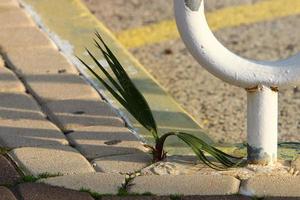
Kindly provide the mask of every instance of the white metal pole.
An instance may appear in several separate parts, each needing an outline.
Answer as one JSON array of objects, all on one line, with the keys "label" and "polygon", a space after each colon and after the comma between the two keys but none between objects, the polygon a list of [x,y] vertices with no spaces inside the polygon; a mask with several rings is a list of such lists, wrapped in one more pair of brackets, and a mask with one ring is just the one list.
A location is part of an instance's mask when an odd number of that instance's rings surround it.
[{"label": "white metal pole", "polygon": [[247,90],[247,140],[248,162],[255,164],[271,164],[277,161],[277,141],[278,109],[278,92],[266,86],[259,86],[256,88],[251,90]]},{"label": "white metal pole", "polygon": [[226,82],[243,88],[256,87],[248,91],[248,104],[247,123],[248,145],[248,161],[252,163],[271,164],[275,162],[277,158],[277,132],[278,92],[270,88],[283,86],[296,85],[300,83],[300,53],[289,58],[277,61],[257,61],[243,58],[230,51],[219,42],[210,29],[206,20],[204,9],[204,0],[174,0],[174,7],[176,23],[180,34],[183,41],[190,52],[197,61],[212,74]]}]

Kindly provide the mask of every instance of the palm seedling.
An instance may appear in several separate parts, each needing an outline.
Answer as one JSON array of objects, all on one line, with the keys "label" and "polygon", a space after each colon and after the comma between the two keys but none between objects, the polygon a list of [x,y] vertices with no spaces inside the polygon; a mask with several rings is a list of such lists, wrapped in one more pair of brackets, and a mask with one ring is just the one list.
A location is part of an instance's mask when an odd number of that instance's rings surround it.
[{"label": "palm seedling", "polygon": [[[82,63],[95,77],[134,118],[145,128],[151,133],[154,139],[155,143],[153,146],[147,145],[153,156],[153,162],[157,162],[166,158],[166,153],[164,150],[164,145],[167,138],[171,136],[174,136],[181,140],[189,146],[201,161],[210,167],[217,169],[225,169],[231,167],[239,166],[242,160],[242,158],[229,155],[210,145],[193,135],[188,133],[180,132],[169,132],[159,135],[156,123],[150,108],[146,100],[133,83],[128,75],[118,60],[103,40],[99,33],[96,32],[97,39],[94,40],[96,46],[103,55],[112,71],[112,76],[87,48],[86,51],[96,64],[99,69],[101,70],[108,81],[105,81],[92,67],[85,63],[82,59],[78,58]],[[219,164],[213,161],[210,157],[213,157]]]}]

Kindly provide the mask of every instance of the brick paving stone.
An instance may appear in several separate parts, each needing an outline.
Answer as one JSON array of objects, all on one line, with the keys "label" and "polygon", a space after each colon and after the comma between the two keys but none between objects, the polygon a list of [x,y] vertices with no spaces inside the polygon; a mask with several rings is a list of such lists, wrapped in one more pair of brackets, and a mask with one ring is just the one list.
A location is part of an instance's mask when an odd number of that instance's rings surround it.
[{"label": "brick paving stone", "polygon": [[50,74],[79,74],[75,67],[71,65],[68,61],[57,49],[53,48],[45,48],[38,48],[26,49],[26,51],[17,48],[13,49],[9,49],[6,53],[6,58],[9,66],[15,68],[18,74],[23,75],[27,75]]},{"label": "brick paving stone", "polygon": [[23,85],[14,74],[12,71],[5,67],[0,67],[0,92],[25,92],[25,89]]},{"label": "brick paving stone", "polygon": [[41,30],[36,27],[13,27],[15,28],[11,28],[1,29],[0,34],[0,42],[3,53],[10,49],[15,48],[29,49],[39,47],[50,47],[57,48],[54,44]]},{"label": "brick paving stone", "polygon": [[254,200],[253,198],[245,196],[239,195],[225,195],[221,196],[185,196],[180,199],[182,200]]},{"label": "brick paving stone", "polygon": [[75,131],[79,128],[89,126],[95,126],[99,125],[110,126],[124,126],[125,124],[123,120],[119,117],[117,115],[109,105],[103,101],[102,101],[99,96],[98,100],[73,100],[75,99],[53,101],[46,104],[47,109],[48,107],[50,117],[60,128],[66,132]]},{"label": "brick paving stone", "polygon": [[15,194],[20,198],[18,199],[27,200],[93,200],[93,198],[87,193],[63,188],[59,187],[50,186],[42,183],[24,183],[16,186],[14,189]]},{"label": "brick paving stone", "polygon": [[1,55],[0,57],[0,68],[5,66],[4,60],[3,59]]},{"label": "brick paving stone", "polygon": [[[173,199],[184,200],[252,200],[253,198],[243,196],[239,195],[233,195],[215,196],[198,196],[194,195],[196,196],[188,196],[174,197]],[[151,195],[147,196],[145,195],[141,195],[139,196],[105,196],[100,199],[103,200],[172,200],[172,198],[169,196],[155,196]]]},{"label": "brick paving stone", "polygon": [[29,26],[33,26],[34,24],[33,22],[25,12],[20,7],[14,6],[1,6],[1,2],[0,4],[0,25],[1,29],[6,28],[18,27]]},{"label": "brick paving stone", "polygon": [[96,192],[100,194],[117,194],[120,187],[121,187],[125,180],[125,176],[117,174],[95,173],[85,173],[87,174],[82,174],[56,177],[45,179],[41,179],[40,182],[43,182],[50,185],[63,187],[76,190],[84,189],[88,189],[94,192]]},{"label": "brick paving stone", "polygon": [[0,146],[5,147],[13,148],[27,146],[44,146],[62,145],[69,144],[63,133],[55,126],[51,122],[47,120],[37,104],[32,97],[26,94],[14,93],[0,93]]},{"label": "brick paving stone", "polygon": [[139,171],[143,168],[151,164],[152,159],[150,155],[146,153],[140,153],[136,154],[122,155],[112,156],[106,157],[93,160],[92,163],[96,171],[108,173],[132,173],[138,171]]},{"label": "brick paving stone", "polygon": [[40,120],[45,118],[45,117],[41,112],[40,108],[33,98],[30,96],[24,93],[25,94],[19,93],[6,93],[2,92],[1,94],[0,92],[0,119],[4,120],[2,119],[17,121],[21,119],[25,119]]},{"label": "brick paving stone", "polygon": [[300,197],[267,197],[262,200],[300,200]]},{"label": "brick paving stone", "polygon": [[240,181],[234,177],[217,175],[219,176],[207,175],[166,175],[160,176],[154,175],[152,176],[143,176],[137,177],[133,180],[133,184],[130,188],[130,192],[137,193],[141,194],[147,192],[158,195],[174,195],[178,194],[185,195],[225,195],[234,194],[238,193],[239,189]]},{"label": "brick paving stone", "polygon": [[[4,155],[0,155],[0,185],[11,185],[19,181],[21,177],[20,176],[16,169],[14,167],[10,162]],[[0,193],[1,195],[1,191]]]},{"label": "brick paving stone", "polygon": [[27,175],[38,175],[43,173],[58,174],[64,174],[62,175],[71,174],[76,174],[94,172],[94,170],[88,161],[80,154],[74,149],[68,146],[56,146],[54,147],[27,147],[14,149],[9,152],[9,154],[12,158],[23,171]]},{"label": "brick paving stone", "polygon": [[3,186],[0,186],[0,199],[3,200],[17,200],[13,193],[7,188]]},{"label": "brick paving stone", "polygon": [[67,134],[67,139],[68,137],[70,143],[74,145],[85,157],[89,159],[93,159],[106,156],[121,155],[143,152],[144,148],[141,142],[139,142],[137,138],[126,128],[122,127],[104,126],[95,126],[93,127],[87,127],[77,131]]},{"label": "brick paving stone", "polygon": [[249,179],[242,182],[239,193],[241,194],[260,197],[268,196],[271,197],[300,197],[300,176],[258,176]]},{"label": "brick paving stone", "polygon": [[78,75],[70,74],[64,74],[48,75],[37,75],[25,76],[24,78],[34,96],[39,99],[40,103],[48,103],[52,101],[59,100],[68,100],[66,99],[80,100],[84,99],[91,100],[99,98],[99,94],[87,83]]},{"label": "brick paving stone", "polygon": [[0,0],[0,6],[10,6],[14,5],[15,6],[19,6],[19,2],[18,4],[17,0]]},{"label": "brick paving stone", "polygon": [[45,119],[37,120],[28,119],[12,120],[0,119],[0,146],[9,148],[28,147],[48,147],[50,148],[55,146],[68,145],[68,142],[65,137],[63,133],[56,127],[51,123]]},{"label": "brick paving stone", "polygon": [[[134,196],[104,196],[100,199],[103,200],[173,200],[168,196],[158,196],[148,195],[150,196],[144,195],[138,195]],[[179,198],[178,200],[180,200]]]}]

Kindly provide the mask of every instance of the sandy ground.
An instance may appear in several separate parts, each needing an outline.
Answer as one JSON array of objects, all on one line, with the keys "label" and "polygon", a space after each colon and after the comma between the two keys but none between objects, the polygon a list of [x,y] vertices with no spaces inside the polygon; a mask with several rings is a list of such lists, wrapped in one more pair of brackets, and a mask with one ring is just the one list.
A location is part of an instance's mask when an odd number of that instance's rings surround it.
[{"label": "sandy ground", "polygon": [[[200,67],[189,54],[180,39],[169,41],[130,50],[152,74],[183,107],[195,117],[207,132],[211,136],[219,142],[239,142],[246,141],[246,120],[245,116],[246,112],[246,92],[242,89],[227,84],[219,80]],[[215,33],[218,39],[227,47],[238,54],[248,58],[263,60],[274,60],[287,57],[296,53],[300,50],[300,35],[298,34],[300,25],[300,16],[291,16],[277,20],[220,30]],[[130,28],[148,25],[163,20],[173,18],[172,7],[172,0],[83,0],[92,12],[114,32],[118,32]],[[300,109],[300,89],[296,88],[291,88],[281,89],[279,97],[279,139],[287,141],[300,141],[300,123],[299,119]],[[260,0],[209,0],[206,7],[210,11],[228,6],[253,3]]]}]

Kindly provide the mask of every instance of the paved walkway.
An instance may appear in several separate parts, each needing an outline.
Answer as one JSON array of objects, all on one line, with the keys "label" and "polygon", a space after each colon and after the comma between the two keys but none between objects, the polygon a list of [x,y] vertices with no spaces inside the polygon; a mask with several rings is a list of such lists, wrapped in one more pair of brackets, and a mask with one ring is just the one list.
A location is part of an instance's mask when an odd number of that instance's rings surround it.
[{"label": "paved walkway", "polygon": [[[0,138],[1,153],[0,158],[0,199],[14,199],[39,200],[56,199],[60,200],[75,199],[89,200],[94,198],[111,199],[175,199],[180,197],[173,195],[186,195],[183,199],[250,199],[236,194],[240,193],[258,196],[300,196],[300,177],[295,173],[288,177],[272,178],[265,176],[242,181],[233,175],[206,175],[202,174],[182,175],[140,175],[140,171],[151,164],[151,159],[145,151],[143,145],[125,126],[124,122],[116,113],[84,79],[74,66],[70,63],[49,38],[33,21],[18,3],[13,0],[0,0],[0,45],[1,49],[0,70]],[[299,160],[292,162],[292,170],[300,170]],[[123,197],[128,194],[137,195],[132,197]],[[210,197],[204,196],[188,196],[191,195],[210,195]],[[162,196],[161,197],[149,196],[151,194]]]}]

